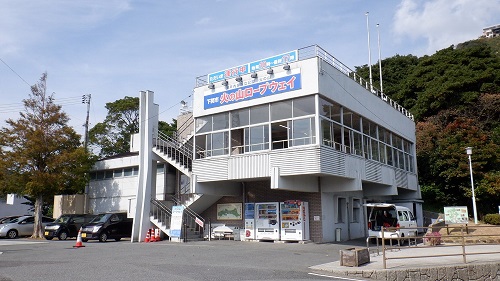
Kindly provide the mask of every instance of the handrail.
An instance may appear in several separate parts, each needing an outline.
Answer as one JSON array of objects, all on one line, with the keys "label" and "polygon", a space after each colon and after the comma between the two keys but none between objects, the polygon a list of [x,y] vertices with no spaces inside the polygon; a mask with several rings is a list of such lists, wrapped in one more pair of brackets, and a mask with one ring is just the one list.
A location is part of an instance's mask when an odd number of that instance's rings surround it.
[{"label": "handrail", "polygon": [[201,238],[203,237],[205,222],[204,218],[198,214],[190,208],[182,203],[174,197],[172,197],[173,202],[178,205],[182,205],[184,208],[183,225],[185,226],[184,230],[185,232],[183,236],[186,241],[187,239],[187,228],[190,228],[196,234],[197,232],[197,238]]},{"label": "handrail", "polygon": [[[409,256],[387,257],[386,252],[395,248],[400,248],[402,246],[392,247],[392,240],[390,247],[386,247],[385,240],[383,238],[381,243],[383,256],[383,268],[386,269],[387,267],[386,261],[394,259],[423,258],[451,256],[462,256],[463,262],[465,265],[467,262],[467,255],[494,254],[499,254],[499,251],[475,252],[466,252],[466,246],[479,245],[488,245],[485,243],[473,243],[467,242],[466,238],[477,237],[494,237],[500,240],[500,235],[480,234],[475,235],[469,233],[471,229],[489,227],[500,228],[500,226],[494,226],[460,225],[460,235],[433,236],[399,237],[390,238],[398,241],[398,245],[400,240],[406,240],[415,239],[415,248],[424,248],[435,247],[433,246],[417,246],[416,239],[422,239],[422,242],[427,241],[432,241],[432,239],[455,238],[460,238],[460,243],[448,244],[440,245],[440,247],[454,247],[461,246],[461,252],[454,254],[439,254],[429,255]],[[428,227],[408,227],[407,229],[425,229],[431,228],[432,230],[445,228],[449,228],[449,226],[430,226]],[[398,228],[391,227],[382,227],[381,230],[382,231],[381,236],[384,237],[384,231],[390,231],[392,232]]]},{"label": "handrail", "polygon": [[154,140],[153,146],[160,150],[190,171],[191,171],[192,157],[192,147],[188,144],[183,144],[179,142],[176,138],[169,136],[157,130]]},{"label": "handrail", "polygon": [[162,202],[153,198],[152,197],[150,201],[151,203],[151,208],[150,212],[151,216],[152,216],[164,225],[168,229],[170,228],[170,224],[172,213],[170,209]]}]

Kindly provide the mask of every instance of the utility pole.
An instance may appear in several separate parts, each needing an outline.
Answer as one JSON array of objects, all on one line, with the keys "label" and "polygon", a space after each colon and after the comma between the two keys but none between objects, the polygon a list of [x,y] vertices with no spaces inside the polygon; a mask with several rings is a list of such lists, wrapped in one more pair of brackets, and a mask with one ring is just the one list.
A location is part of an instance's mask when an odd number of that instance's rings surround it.
[{"label": "utility pole", "polygon": [[[87,94],[82,96],[82,103],[87,104],[87,107],[85,127],[84,144],[85,152],[88,152],[88,136],[89,116],[91,98],[91,94]],[[87,179],[87,182],[84,193],[84,213],[88,213],[88,198],[89,186],[89,182]]]},{"label": "utility pole", "polygon": [[87,110],[85,126],[85,130],[84,143],[85,151],[87,151],[88,145],[88,133],[89,119],[89,115],[91,98],[91,94],[87,94],[89,95],[83,95],[82,98],[82,103],[87,104]]}]

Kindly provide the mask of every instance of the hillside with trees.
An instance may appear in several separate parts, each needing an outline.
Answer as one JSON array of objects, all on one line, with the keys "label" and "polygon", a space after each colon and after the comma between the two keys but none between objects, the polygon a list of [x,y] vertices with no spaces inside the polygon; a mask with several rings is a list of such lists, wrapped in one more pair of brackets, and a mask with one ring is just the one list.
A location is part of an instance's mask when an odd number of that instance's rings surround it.
[{"label": "hillside with trees", "polygon": [[[473,146],[472,163],[477,205],[480,217],[486,213],[497,213],[500,200],[500,37],[470,41],[443,49],[430,56],[417,57],[412,55],[403,56],[399,55],[382,60],[384,93],[402,105],[415,115],[417,142],[416,147],[419,178],[425,209],[441,211],[443,206],[472,206],[471,186],[468,157],[464,148]],[[361,76],[368,77],[368,65],[355,68]],[[372,66],[373,81],[379,81],[379,69],[377,64]],[[378,82],[373,83],[378,87]]]}]

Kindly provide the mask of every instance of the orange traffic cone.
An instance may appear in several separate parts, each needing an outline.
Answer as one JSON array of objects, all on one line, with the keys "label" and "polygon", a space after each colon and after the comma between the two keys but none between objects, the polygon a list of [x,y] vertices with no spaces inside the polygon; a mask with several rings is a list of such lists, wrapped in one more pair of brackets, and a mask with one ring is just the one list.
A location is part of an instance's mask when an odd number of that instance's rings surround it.
[{"label": "orange traffic cone", "polygon": [[155,230],[155,241],[161,241],[160,236],[160,231],[157,227]]},{"label": "orange traffic cone", "polygon": [[148,242],[150,242],[150,229],[148,229],[145,240],[143,241],[147,243]]},{"label": "orange traffic cone", "polygon": [[157,241],[156,238],[155,232],[156,234],[155,228],[152,228],[151,231],[151,238],[152,242],[156,242]]},{"label": "orange traffic cone", "polygon": [[82,228],[80,228],[80,230],[78,232],[76,244],[72,247],[76,248],[85,247],[82,242],[81,234]]}]

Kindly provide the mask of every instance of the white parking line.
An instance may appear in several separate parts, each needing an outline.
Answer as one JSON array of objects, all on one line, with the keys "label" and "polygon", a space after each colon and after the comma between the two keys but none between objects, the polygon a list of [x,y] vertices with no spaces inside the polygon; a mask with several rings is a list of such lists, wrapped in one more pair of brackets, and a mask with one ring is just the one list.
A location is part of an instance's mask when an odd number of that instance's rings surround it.
[{"label": "white parking line", "polygon": [[50,242],[40,241],[36,241],[18,240],[0,240],[0,246],[18,245],[36,244],[44,243],[48,243]]},{"label": "white parking line", "polygon": [[333,278],[337,279],[353,281],[364,281],[366,280],[360,279],[355,279],[342,277],[332,276],[320,274],[312,273],[308,273],[308,274],[321,277],[332,278],[333,280]]}]

